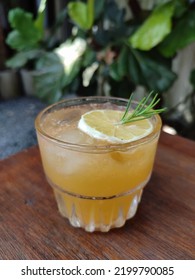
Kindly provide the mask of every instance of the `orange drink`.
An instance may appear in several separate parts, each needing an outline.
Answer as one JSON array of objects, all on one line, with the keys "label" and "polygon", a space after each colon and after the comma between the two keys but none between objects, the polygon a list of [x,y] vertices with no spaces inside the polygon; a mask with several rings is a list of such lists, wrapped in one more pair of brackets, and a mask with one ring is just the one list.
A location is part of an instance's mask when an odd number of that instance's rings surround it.
[{"label": "orange drink", "polygon": [[121,124],[120,120],[125,110],[128,100],[109,97],[84,97],[82,98],[68,99],[52,105],[41,112],[38,116],[35,123],[40,151],[43,165],[46,177],[54,192],[60,213],[67,218],[74,227],[81,227],[90,232],[97,231],[101,231],[105,232],[112,228],[123,226],[126,220],[134,216],[141,198],[143,189],[149,180],[151,175],[161,126],[161,120],[159,116],[155,115],[148,119],[134,122],[130,124]]}]

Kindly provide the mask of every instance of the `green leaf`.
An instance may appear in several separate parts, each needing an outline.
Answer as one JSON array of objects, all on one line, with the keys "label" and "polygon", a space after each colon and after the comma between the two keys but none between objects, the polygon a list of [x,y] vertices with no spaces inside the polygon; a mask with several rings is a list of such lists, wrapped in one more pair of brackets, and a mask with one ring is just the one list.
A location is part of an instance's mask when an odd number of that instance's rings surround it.
[{"label": "green leaf", "polygon": [[77,2],[70,2],[68,5],[68,13],[71,19],[82,29],[86,30],[90,29],[93,23],[94,17],[94,0],[88,0],[87,4],[84,3],[79,1]]},{"label": "green leaf", "polygon": [[95,16],[94,14],[95,19],[98,19],[104,10],[105,4],[105,0],[95,0],[94,7],[94,12]]},{"label": "green leaf", "polygon": [[16,30],[15,30],[10,33],[9,34],[6,39],[6,43],[13,49],[17,50],[18,51],[22,51],[27,50],[38,47],[38,43],[39,39],[38,35],[37,38],[33,37],[28,37],[23,34],[22,34]]},{"label": "green leaf", "polygon": [[88,28],[86,29],[90,29],[92,27],[94,19],[94,0],[88,0],[87,5],[87,20]]},{"label": "green leaf", "polygon": [[184,17],[177,22],[174,28],[168,37],[160,44],[159,49],[162,54],[167,57],[170,57],[174,55],[179,50],[185,47],[195,41],[195,10],[191,10],[186,13]]},{"label": "green leaf", "polygon": [[63,78],[62,83],[63,87],[66,87],[71,84],[78,74],[80,70],[81,66],[81,60],[77,60],[79,61],[75,61],[75,62],[72,66],[71,70],[68,75],[64,75]]},{"label": "green leaf", "polygon": [[149,91],[153,90],[159,92],[163,92],[167,90],[172,84],[176,78],[176,74],[171,71],[169,66],[167,66],[166,62],[159,61],[142,52],[134,50],[133,51],[129,53],[129,61],[128,59],[129,67],[129,75],[131,80],[137,85],[141,85],[145,86]]},{"label": "green leaf", "polygon": [[88,47],[84,53],[82,61],[82,65],[83,67],[87,67],[92,64],[92,63],[96,61],[96,54],[94,50]]},{"label": "green leaf", "polygon": [[33,21],[33,17],[31,13],[26,12],[19,8],[17,8],[10,11],[8,16],[10,24],[13,29],[8,35],[6,39],[6,43],[12,48],[18,50],[18,51],[27,50],[31,48],[36,48],[41,38],[41,34],[39,30],[36,27]]},{"label": "green leaf", "polygon": [[47,0],[41,0],[40,5],[39,3],[38,13],[37,17],[35,21],[35,27],[40,31],[40,35],[41,33],[43,37],[44,31],[44,23],[45,19],[46,9]]},{"label": "green leaf", "polygon": [[170,2],[164,4],[157,7],[141,26],[128,40],[134,49],[135,48],[146,51],[149,50],[159,44],[171,31],[171,19],[173,15],[174,11],[174,1],[170,1]]},{"label": "green leaf", "polygon": [[194,68],[191,72],[190,77],[190,81],[194,89],[195,89],[195,70]]},{"label": "green leaf", "polygon": [[124,76],[128,74],[128,51],[127,47],[123,47],[117,59],[111,64],[109,68],[110,72],[110,76],[115,80],[117,81],[121,81],[124,77]]},{"label": "green leaf", "polygon": [[41,99],[48,102],[48,103],[52,103],[57,101],[61,98],[63,85],[62,83],[64,75],[64,67],[58,55],[53,52],[49,52],[42,56],[38,62],[37,63],[37,73],[34,77],[36,95]]},{"label": "green leaf", "polygon": [[176,0],[175,2],[175,6],[174,17],[177,18],[181,17],[187,10],[189,6],[188,5],[187,1],[185,0]]},{"label": "green leaf", "polygon": [[105,10],[104,14],[106,19],[107,19],[111,22],[115,24],[117,25],[115,26],[119,26],[124,23],[125,19],[125,10],[118,7],[117,1],[105,1]]},{"label": "green leaf", "polygon": [[20,52],[15,55],[10,59],[6,61],[6,66],[12,68],[20,68],[25,66],[29,60],[32,60],[37,58],[41,56],[42,53],[43,55],[43,51],[42,51],[38,49],[34,49],[34,50]]}]

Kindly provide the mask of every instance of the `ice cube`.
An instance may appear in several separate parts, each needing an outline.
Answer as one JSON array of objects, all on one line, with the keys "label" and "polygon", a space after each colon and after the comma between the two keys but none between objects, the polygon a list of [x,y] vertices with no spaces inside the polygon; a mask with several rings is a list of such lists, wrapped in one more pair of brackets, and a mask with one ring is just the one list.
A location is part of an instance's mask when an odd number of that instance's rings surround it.
[{"label": "ice cube", "polygon": [[60,134],[56,137],[59,137],[57,138],[65,142],[71,143],[74,144],[81,144],[79,145],[86,144],[84,145],[89,144],[87,145],[93,144],[93,139],[86,134],[81,131],[78,129],[72,130],[66,129],[65,131],[61,130]]},{"label": "ice cube", "polygon": [[58,114],[58,119],[56,123],[57,123],[58,126],[70,125],[77,122],[80,118],[81,114],[81,112],[78,108],[77,110],[73,109],[71,111],[71,107],[69,110],[61,110],[60,113],[60,117]]}]

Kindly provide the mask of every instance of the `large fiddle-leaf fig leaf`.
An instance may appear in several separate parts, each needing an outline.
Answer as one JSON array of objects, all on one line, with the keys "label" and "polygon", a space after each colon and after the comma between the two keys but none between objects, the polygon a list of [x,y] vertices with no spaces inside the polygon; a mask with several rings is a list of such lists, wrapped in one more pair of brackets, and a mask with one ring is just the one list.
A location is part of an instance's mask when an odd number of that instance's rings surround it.
[{"label": "large fiddle-leaf fig leaf", "polygon": [[160,44],[159,49],[162,54],[167,57],[170,57],[174,55],[179,50],[185,47],[191,43],[195,41],[195,10],[190,10],[192,11],[187,12],[176,24],[172,31],[166,39]]},{"label": "large fiddle-leaf fig leaf", "polygon": [[159,44],[171,31],[171,19],[173,15],[174,11],[174,1],[170,1],[170,2],[164,4],[157,7],[139,28],[135,32],[128,40],[132,47],[138,49],[142,50],[147,51]]},{"label": "large fiddle-leaf fig leaf", "polygon": [[36,27],[34,22],[33,19],[33,15],[30,13],[26,12],[20,8],[17,8],[10,10],[8,17],[10,24],[13,29],[8,35],[6,39],[6,42],[10,47],[19,51],[28,50],[32,48],[36,48],[38,45],[38,43],[42,36],[42,32]]}]

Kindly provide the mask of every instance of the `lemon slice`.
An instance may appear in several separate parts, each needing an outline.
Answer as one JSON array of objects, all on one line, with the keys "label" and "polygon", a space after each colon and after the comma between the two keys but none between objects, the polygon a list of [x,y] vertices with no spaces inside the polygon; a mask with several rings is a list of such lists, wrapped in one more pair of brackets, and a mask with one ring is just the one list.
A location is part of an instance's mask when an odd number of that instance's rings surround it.
[{"label": "lemon slice", "polygon": [[80,120],[78,124],[78,128],[90,136],[94,138],[107,141],[113,143],[126,143],[134,141],[142,138],[150,134],[153,128],[151,122],[147,119],[142,120],[134,122],[127,124],[120,124],[120,120],[125,112],[113,110],[92,110],[82,115]]}]

